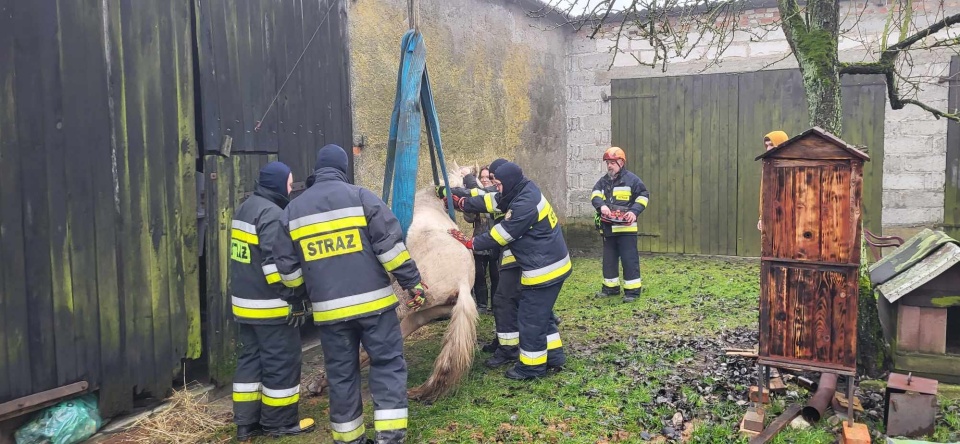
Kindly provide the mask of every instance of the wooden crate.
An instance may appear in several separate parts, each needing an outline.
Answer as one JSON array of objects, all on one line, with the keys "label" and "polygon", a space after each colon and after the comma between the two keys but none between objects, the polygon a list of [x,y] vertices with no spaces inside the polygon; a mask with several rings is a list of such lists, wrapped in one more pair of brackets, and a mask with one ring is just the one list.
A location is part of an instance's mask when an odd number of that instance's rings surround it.
[{"label": "wooden crate", "polygon": [[761,250],[762,254],[759,357],[762,364],[785,364],[817,370],[851,374],[856,372],[856,343],[858,284],[858,270],[860,262],[861,210],[863,163],[869,157],[820,128],[812,128],[758,157],[763,160]]}]

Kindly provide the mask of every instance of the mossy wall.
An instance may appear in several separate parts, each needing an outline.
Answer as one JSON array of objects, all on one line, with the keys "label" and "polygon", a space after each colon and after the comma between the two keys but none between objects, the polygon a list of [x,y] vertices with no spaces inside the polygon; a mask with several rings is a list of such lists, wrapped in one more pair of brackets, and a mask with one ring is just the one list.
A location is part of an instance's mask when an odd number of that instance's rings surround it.
[{"label": "mossy wall", "polygon": [[[482,0],[423,0],[420,7],[420,27],[427,47],[427,64],[439,119],[445,157],[449,164],[482,165],[500,156],[516,161],[541,188],[561,216],[566,213],[566,150],[564,101],[564,32],[553,28],[553,23],[527,17],[523,7]],[[352,86],[355,134],[364,136],[364,147],[356,157],[356,180],[359,185],[381,192],[391,113],[394,101],[402,35],[408,29],[407,2],[399,0],[356,0],[349,3]],[[426,136],[423,132],[418,184],[422,186],[432,182]]]}]

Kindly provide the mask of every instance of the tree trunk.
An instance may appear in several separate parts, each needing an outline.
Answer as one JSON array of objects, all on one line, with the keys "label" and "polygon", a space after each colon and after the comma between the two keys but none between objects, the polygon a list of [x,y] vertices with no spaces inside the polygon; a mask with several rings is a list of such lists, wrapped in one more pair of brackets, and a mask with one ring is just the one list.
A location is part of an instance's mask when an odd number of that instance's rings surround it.
[{"label": "tree trunk", "polygon": [[[806,10],[801,10],[795,0],[778,0],[784,32],[798,62],[802,75],[811,126],[819,127],[841,137],[842,125],[840,66],[838,58],[839,20],[839,2],[835,0],[809,0],[806,4]],[[858,312],[858,366],[860,373],[875,377],[884,372],[890,365],[889,349],[883,337],[878,315],[876,299],[868,277],[865,264],[867,258],[865,248],[861,248],[863,265],[860,270],[860,292]]]}]

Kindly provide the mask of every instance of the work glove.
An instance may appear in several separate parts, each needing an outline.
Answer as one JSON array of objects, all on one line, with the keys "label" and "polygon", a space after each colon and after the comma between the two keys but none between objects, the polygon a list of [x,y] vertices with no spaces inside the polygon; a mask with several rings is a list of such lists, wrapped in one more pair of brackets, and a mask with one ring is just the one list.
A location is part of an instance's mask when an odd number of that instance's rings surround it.
[{"label": "work glove", "polygon": [[457,229],[449,229],[448,232],[452,237],[464,245],[468,249],[473,250],[473,243],[471,238],[467,238],[462,232]]},{"label": "work glove", "polygon": [[416,311],[420,309],[426,301],[425,296],[425,289],[428,288],[422,281],[412,288],[407,289],[408,294],[411,298],[406,302],[406,306],[410,309]]},{"label": "work glove", "polygon": [[436,196],[441,199],[445,199],[446,195],[447,187],[443,185],[437,185],[435,188]]},{"label": "work glove", "polygon": [[286,320],[288,325],[298,328],[306,323],[308,316],[312,310],[312,306],[307,299],[300,299],[289,304],[290,310]]}]

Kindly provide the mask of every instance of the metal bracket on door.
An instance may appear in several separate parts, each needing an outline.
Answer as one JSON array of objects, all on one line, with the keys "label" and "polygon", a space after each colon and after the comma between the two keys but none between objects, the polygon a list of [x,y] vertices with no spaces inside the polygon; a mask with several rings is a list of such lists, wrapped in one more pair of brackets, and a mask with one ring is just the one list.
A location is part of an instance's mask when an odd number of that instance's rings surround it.
[{"label": "metal bracket on door", "polygon": [[601,98],[605,103],[613,99],[635,99],[656,98],[658,95],[645,95],[623,96],[608,96],[605,91],[601,91]]}]

